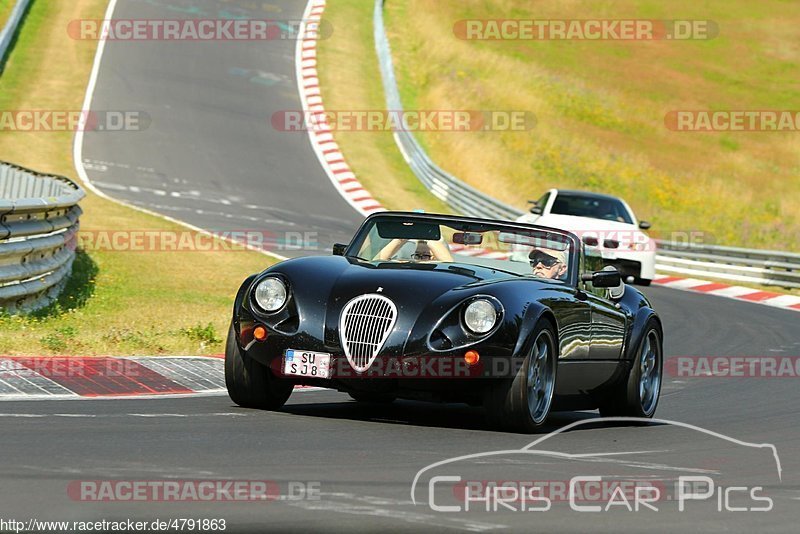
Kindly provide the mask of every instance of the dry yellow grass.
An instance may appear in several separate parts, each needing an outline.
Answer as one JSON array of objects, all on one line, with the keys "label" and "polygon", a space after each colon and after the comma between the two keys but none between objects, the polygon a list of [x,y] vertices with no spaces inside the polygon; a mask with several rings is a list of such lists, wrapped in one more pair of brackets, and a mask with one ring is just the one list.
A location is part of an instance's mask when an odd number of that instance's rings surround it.
[{"label": "dry yellow grass", "polygon": [[[388,0],[387,15],[391,43],[405,105],[411,109],[531,110],[539,121],[532,132],[426,133],[419,135],[436,162],[468,183],[520,207],[549,187],[570,187],[603,191],[624,196],[641,217],[654,221],[654,234],[667,238],[672,231],[702,230],[719,243],[764,248],[800,249],[800,168],[799,133],[686,133],[667,130],[663,116],[672,109],[796,109],[797,88],[796,66],[800,56],[800,5],[772,0],[754,3],[744,0],[721,3],[620,1],[591,2],[587,1],[522,3],[510,0],[490,0],[472,3],[432,0]],[[454,38],[453,23],[464,18],[588,19],[593,18],[711,19],[718,23],[721,35],[712,41],[608,42],[466,41]]]},{"label": "dry yellow grass", "polygon": [[[124,252],[102,251],[79,255],[72,286],[56,309],[39,318],[0,316],[0,354],[205,354],[222,352],[234,293],[245,276],[267,267],[270,258],[253,252]],[[68,2],[38,1],[34,3],[16,47],[0,80],[0,109],[78,110],[81,106],[97,43],[69,39],[65,31],[68,21],[79,18],[102,19],[107,0],[75,0]],[[0,132],[0,158],[42,171],[76,178],[72,161],[72,132]],[[183,227],[111,202],[90,194],[83,203],[82,232],[126,229],[182,232]]]}]

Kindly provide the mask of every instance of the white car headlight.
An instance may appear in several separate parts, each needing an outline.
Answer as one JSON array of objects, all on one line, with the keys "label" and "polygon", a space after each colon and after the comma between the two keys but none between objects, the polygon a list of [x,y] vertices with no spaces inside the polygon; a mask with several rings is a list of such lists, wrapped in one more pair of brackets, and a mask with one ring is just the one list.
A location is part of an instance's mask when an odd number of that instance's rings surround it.
[{"label": "white car headlight", "polygon": [[498,317],[497,311],[493,303],[486,299],[476,299],[467,306],[464,312],[464,324],[472,333],[479,334],[484,334],[490,331],[494,327]]},{"label": "white car headlight", "polygon": [[254,297],[256,304],[265,311],[272,312],[279,310],[286,302],[288,295],[286,286],[279,278],[273,277],[266,277],[255,287]]}]

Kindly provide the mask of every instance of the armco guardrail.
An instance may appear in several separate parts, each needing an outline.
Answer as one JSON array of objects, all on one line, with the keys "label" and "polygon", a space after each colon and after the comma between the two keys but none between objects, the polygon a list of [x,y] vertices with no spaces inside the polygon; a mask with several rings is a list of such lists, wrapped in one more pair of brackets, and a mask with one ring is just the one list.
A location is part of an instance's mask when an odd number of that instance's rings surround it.
[{"label": "armco guardrail", "polygon": [[4,27],[0,31],[0,64],[1,66],[14,35],[28,7],[30,0],[17,0]]},{"label": "armco guardrail", "polygon": [[[486,195],[451,175],[436,165],[428,156],[411,132],[407,131],[394,131],[394,138],[404,157],[414,173],[433,194],[459,212],[468,213],[474,216],[502,219],[518,218],[523,212]],[[376,0],[374,15],[374,34],[388,110],[399,111],[403,108],[395,77],[390,48],[383,21],[383,0]]]},{"label": "armco guardrail", "polygon": [[[659,272],[710,277],[722,279],[794,288],[800,287],[800,254],[698,245],[690,246],[660,241],[656,267]],[[433,194],[458,212],[474,216],[504,219],[515,219],[522,215],[523,211],[503,203],[484,194],[438,167],[427,154],[411,132],[405,131],[394,131],[395,141],[408,164],[416,176]],[[399,111],[403,109],[394,71],[390,47],[384,25],[383,12],[384,0],[375,0],[374,17],[374,36],[388,110]]]},{"label": "armco guardrail", "polygon": [[657,266],[659,271],[669,273],[696,276],[709,276],[721,279],[800,289],[800,254],[765,250],[752,250],[723,246],[688,244],[658,241]]},{"label": "armco guardrail", "polygon": [[86,195],[78,185],[66,178],[58,176],[44,175],[7,163],[0,162],[0,309],[10,313],[27,312],[46,306],[56,297],[62,288],[71,270],[78,238],[79,218],[82,212],[78,202]]}]

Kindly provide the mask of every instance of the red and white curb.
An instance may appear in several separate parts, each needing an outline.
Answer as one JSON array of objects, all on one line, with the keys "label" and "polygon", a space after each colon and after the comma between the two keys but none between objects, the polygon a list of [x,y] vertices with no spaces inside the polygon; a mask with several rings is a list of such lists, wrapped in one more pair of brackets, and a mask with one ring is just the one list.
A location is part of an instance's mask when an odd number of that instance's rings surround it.
[{"label": "red and white curb", "polygon": [[[61,400],[65,399],[138,398],[221,395],[227,394],[224,376],[224,358],[190,356],[182,357],[106,357],[44,356],[40,357],[0,357],[0,400]],[[303,392],[321,388],[302,388]]]},{"label": "red and white curb", "polygon": [[343,197],[356,211],[365,216],[385,209],[361,184],[348,164],[333,136],[332,130],[325,116],[317,69],[317,32],[326,4],[326,0],[310,0],[305,10],[296,50],[296,59],[297,79],[301,103],[305,117],[311,117],[313,125],[308,128],[310,142],[324,170],[335,187]]},{"label": "red and white curb", "polygon": [[0,357],[0,400],[13,400],[99,398],[204,395],[220,395],[226,392],[224,381],[224,360],[212,357],[82,357],[66,356],[44,357]]},{"label": "red and white curb", "polygon": [[772,292],[698,279],[678,277],[661,274],[657,274],[652,283],[665,287],[703,294],[730,298],[742,301],[754,303],[791,310],[800,311],[800,296],[791,295]]}]

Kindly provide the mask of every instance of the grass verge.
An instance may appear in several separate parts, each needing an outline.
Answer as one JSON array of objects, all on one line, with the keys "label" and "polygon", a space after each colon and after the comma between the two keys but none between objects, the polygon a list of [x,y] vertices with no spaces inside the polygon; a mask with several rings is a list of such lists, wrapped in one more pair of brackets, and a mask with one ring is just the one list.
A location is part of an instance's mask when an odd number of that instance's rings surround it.
[{"label": "grass verge", "polygon": [[[143,252],[79,251],[72,276],[65,291],[54,305],[30,317],[0,315],[0,355],[68,354],[85,355],[167,354],[216,354],[222,352],[234,293],[247,274],[263,270],[271,261],[267,256],[247,251],[188,252]],[[97,43],[69,39],[65,30],[70,19],[103,19],[107,0],[76,0],[68,2],[39,1],[34,2],[0,81],[0,110],[77,110],[81,108]],[[44,172],[66,175],[76,180],[72,159],[72,132],[17,132],[1,131],[0,136],[0,158]],[[85,213],[81,220],[81,230],[85,232],[128,230],[163,232],[184,232],[183,227],[89,194],[81,204]]]},{"label": "grass verge", "polygon": [[[648,1],[541,3],[526,5],[510,0],[464,3],[433,0],[387,0],[386,22],[402,96],[406,109],[524,110],[534,112],[538,122],[534,130],[451,133],[425,131],[416,135],[439,165],[477,188],[518,207],[552,187],[598,190],[626,197],[640,217],[654,222],[653,236],[667,238],[674,232],[703,231],[708,242],[757,248],[800,250],[800,154],[796,132],[684,133],[665,128],[665,115],[672,110],[794,110],[795,71],[800,58],[799,31],[800,6],[774,0],[756,3],[738,0],[718,5],[681,0],[666,4]],[[592,41],[466,41],[454,37],[454,22],[464,19],[509,19],[698,19],[715,21],[721,33],[713,40],[636,42]],[[334,37],[321,43],[321,80],[328,109],[383,109],[383,94],[372,41],[372,2],[347,0],[329,4],[324,16],[334,25]],[[413,185],[389,135],[339,132],[337,138],[360,178],[393,209],[425,204],[426,192]]]},{"label": "grass verge", "polygon": [[[667,3],[646,1],[594,2],[589,1],[524,3],[507,0],[463,3],[426,0],[388,0],[387,19],[401,93],[408,108],[445,109],[523,110],[535,112],[539,124],[531,131],[490,131],[457,136],[424,131],[420,136],[435,161],[470,184],[519,207],[551,186],[605,191],[626,198],[642,218],[654,222],[654,235],[669,238],[671,232],[698,230],[706,232],[708,242],[756,248],[800,249],[800,159],[797,132],[751,132],[695,133],[670,131],[665,125],[665,115],[672,110],[791,110],[795,108],[796,68],[800,58],[799,35],[800,5],[771,0],[756,3],[738,0],[717,4],[678,0]],[[455,38],[454,23],[464,19],[670,19],[713,20],[719,27],[719,36],[709,40],[669,41],[469,41]]]},{"label": "grass verge", "polygon": [[15,4],[16,0],[0,0],[0,29],[4,28],[5,25]]}]

